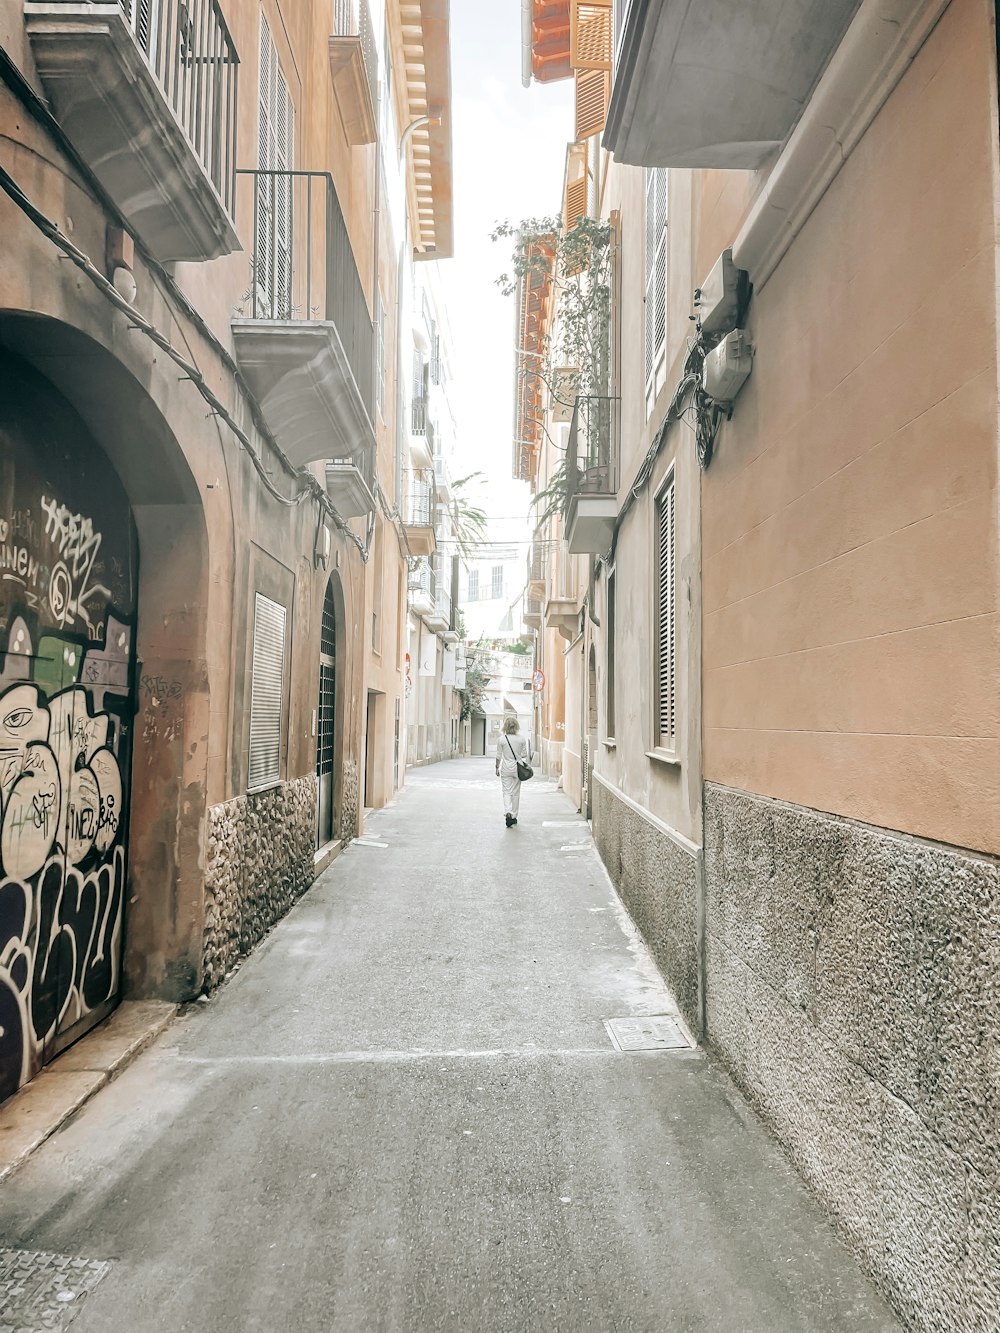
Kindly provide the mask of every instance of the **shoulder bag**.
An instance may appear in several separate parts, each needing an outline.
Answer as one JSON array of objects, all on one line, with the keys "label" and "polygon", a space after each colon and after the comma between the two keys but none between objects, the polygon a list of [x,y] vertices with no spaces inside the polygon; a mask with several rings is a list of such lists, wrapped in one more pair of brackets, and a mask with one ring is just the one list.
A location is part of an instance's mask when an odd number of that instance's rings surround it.
[{"label": "shoulder bag", "polygon": [[515,760],[518,779],[523,782],[529,780],[533,777],[533,769],[528,763],[518,760],[508,736],[507,743]]}]

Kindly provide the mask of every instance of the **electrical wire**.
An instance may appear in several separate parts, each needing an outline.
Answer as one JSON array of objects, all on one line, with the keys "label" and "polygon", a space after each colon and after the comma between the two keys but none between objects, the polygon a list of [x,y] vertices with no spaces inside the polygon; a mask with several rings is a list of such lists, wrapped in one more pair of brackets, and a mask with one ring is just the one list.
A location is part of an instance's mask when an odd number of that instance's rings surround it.
[{"label": "electrical wire", "polygon": [[[110,303],[127,316],[132,327],[143,333],[183,371],[215,415],[226,424],[248,456],[266,491],[282,506],[295,507],[311,496],[358,550],[364,563],[368,562],[370,548],[357,537],[314,477],[306,471],[296,470],[268,429],[259,404],[245,382],[237,364],[170,276],[136,238],[135,247],[149,268],[168,290],[170,295],[220,356],[248,406],[256,428],[287,472],[302,488],[292,497],[285,496],[271,481],[252,442],[207,383],[200,370],[175,349],[167,337],[128,303],[95,264],[34,204],[8,172],[0,166],[0,187],[41,233],[72,262]],[[5,50],[0,49],[0,76],[33,115],[46,127],[89,185],[98,202],[124,230],[128,230],[125,220],[72,146],[55,117],[27,83]]]}]

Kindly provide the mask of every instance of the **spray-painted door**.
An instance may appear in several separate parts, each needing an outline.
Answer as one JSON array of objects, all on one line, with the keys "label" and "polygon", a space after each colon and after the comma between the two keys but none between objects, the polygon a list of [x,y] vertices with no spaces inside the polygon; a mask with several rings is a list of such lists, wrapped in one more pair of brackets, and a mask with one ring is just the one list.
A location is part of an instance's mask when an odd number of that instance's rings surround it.
[{"label": "spray-painted door", "polygon": [[11,1094],[51,1057],[111,1011],[119,992],[124,926],[128,794],[134,703],[134,641],[137,544],[130,506],[113,468],[79,421],[44,381],[8,363],[0,368],[10,388],[0,408],[0,1099]]},{"label": "spray-painted door", "polygon": [[336,633],[336,609],[332,588],[328,585],[325,596],[321,627],[320,682],[317,737],[317,845],[321,847],[332,841],[334,834],[335,766]]}]

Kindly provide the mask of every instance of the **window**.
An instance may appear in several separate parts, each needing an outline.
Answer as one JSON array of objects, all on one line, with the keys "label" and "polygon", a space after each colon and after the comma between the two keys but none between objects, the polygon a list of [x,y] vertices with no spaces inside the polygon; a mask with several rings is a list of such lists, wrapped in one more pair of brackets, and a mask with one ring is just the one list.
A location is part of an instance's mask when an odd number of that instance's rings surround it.
[{"label": "window", "polygon": [[616,575],[613,569],[608,575],[607,585],[606,642],[606,736],[610,739],[615,738],[615,648],[616,626]]},{"label": "window", "polygon": [[294,127],[294,109],[267,23],[262,13],[260,28],[258,151],[258,174],[256,187],[254,277],[257,294],[257,308],[263,318],[288,319],[292,317],[292,182]]},{"label": "window", "polygon": [[646,169],[645,204],[645,281],[644,296],[645,318],[645,373],[647,412],[651,409],[660,385],[659,381],[665,370],[666,290],[667,172],[665,168]]},{"label": "window", "polygon": [[479,569],[473,569],[469,571],[468,580],[468,601],[473,602],[479,600]]},{"label": "window", "polygon": [[491,595],[493,599],[499,599],[503,597],[503,565],[497,565],[492,568],[492,588]]},{"label": "window", "polygon": [[285,607],[258,593],[255,597],[251,686],[250,740],[248,786],[254,789],[280,780],[281,729],[286,613]]},{"label": "window", "polygon": [[655,652],[656,664],[655,694],[656,698],[655,743],[660,748],[671,750],[676,749],[676,613],[675,590],[676,565],[675,502],[675,479],[672,473],[656,501],[656,575]]},{"label": "window", "polygon": [[380,289],[376,294],[375,351],[375,380],[377,404],[380,416],[384,418],[385,396],[385,312]]}]

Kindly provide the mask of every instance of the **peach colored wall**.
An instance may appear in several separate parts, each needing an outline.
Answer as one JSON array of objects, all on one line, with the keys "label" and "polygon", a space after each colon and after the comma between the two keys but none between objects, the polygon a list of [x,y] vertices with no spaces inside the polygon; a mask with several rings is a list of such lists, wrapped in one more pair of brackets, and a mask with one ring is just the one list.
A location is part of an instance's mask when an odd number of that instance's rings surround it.
[{"label": "peach colored wall", "polygon": [[[979,0],[955,0],[750,310],[757,364],[703,482],[705,778],[972,849],[1000,851],[1000,687],[998,663],[996,267],[993,160],[997,113],[991,7]],[[721,217],[718,184],[698,181],[703,229]]]}]

